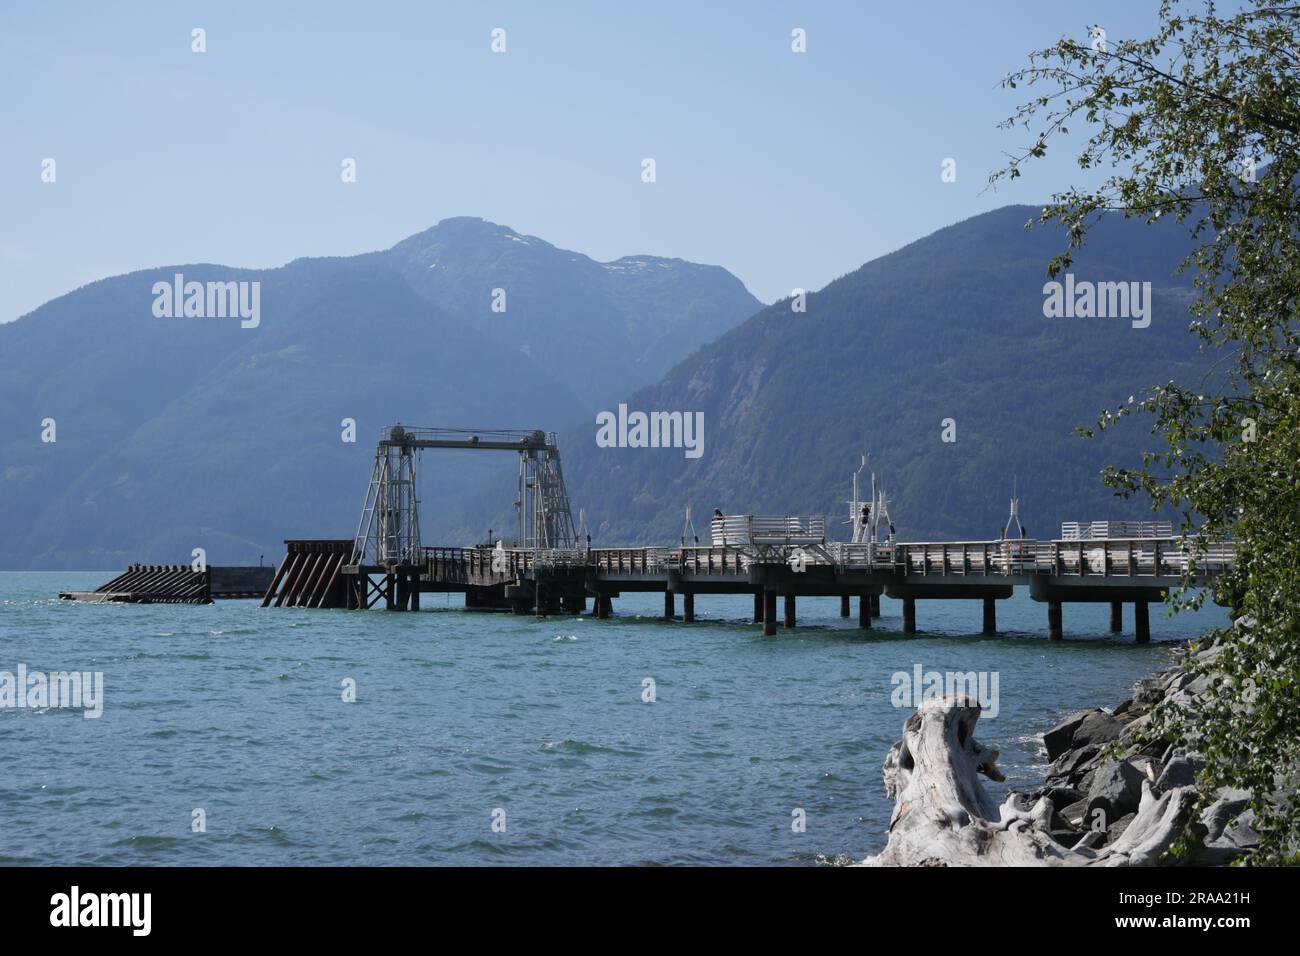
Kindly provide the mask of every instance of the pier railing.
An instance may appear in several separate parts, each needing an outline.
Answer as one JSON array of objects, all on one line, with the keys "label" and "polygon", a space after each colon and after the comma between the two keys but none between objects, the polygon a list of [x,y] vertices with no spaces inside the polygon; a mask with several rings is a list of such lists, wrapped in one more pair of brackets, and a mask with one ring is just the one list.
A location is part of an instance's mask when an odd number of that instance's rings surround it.
[{"label": "pier railing", "polygon": [[1014,539],[994,541],[896,544],[894,559],[905,574],[928,576],[998,575],[1002,576],[1051,575],[1150,577],[1180,577],[1195,561],[1195,569],[1200,575],[1223,572],[1232,564],[1235,551],[1232,542],[1215,542],[1198,551],[1195,542],[1188,543],[1177,537],[1156,538],[1142,537],[1119,539],[1084,539],[1053,541]]},{"label": "pier railing", "polygon": [[669,557],[673,549],[648,547],[647,548],[592,549],[589,564],[597,571],[615,574],[653,574],[662,573],[667,570]]},{"label": "pier railing", "polygon": [[422,549],[424,561],[423,575],[429,580],[449,584],[479,585],[501,583],[532,573],[536,554],[531,550],[511,549],[440,547],[426,547]]},{"label": "pier railing", "polygon": [[1104,520],[1087,522],[1062,522],[1060,540],[1118,539],[1139,538],[1148,539],[1173,537],[1172,523],[1166,520],[1126,521],[1111,521]]},{"label": "pier railing", "polygon": [[751,562],[747,556],[733,549],[720,546],[716,547],[686,547],[677,549],[669,556],[669,567],[684,573],[695,575],[739,575],[748,574]]},{"label": "pier railing", "polygon": [[792,530],[815,533],[817,526],[802,518],[777,530],[791,543],[751,549],[739,544],[666,548],[648,547],[550,550],[434,547],[423,548],[423,573],[427,580],[457,585],[490,585],[531,576],[535,571],[590,570],[602,575],[662,575],[671,572],[694,575],[748,575],[753,564],[784,561],[784,554],[798,552],[807,564],[829,564],[840,570],[899,572],[909,576],[964,577],[1078,576],[1178,578],[1194,564],[1197,577],[1219,573],[1230,567],[1236,554],[1232,542],[1215,542],[1202,549],[1177,537],[1056,540],[1013,539],[969,542],[851,543],[831,542],[807,552]]},{"label": "pier railing", "polygon": [[1045,542],[1023,539],[1002,541],[901,543],[895,545],[892,560],[905,574],[914,575],[964,576],[969,575],[1021,575],[1050,570],[1050,551],[1044,549]]},{"label": "pier railing", "polygon": [[732,515],[712,518],[710,527],[712,544],[716,546],[742,546],[746,545],[767,546],[804,546],[824,543],[826,539],[826,527],[825,518],[821,516],[777,516]]},{"label": "pier railing", "polygon": [[837,567],[846,570],[892,569],[894,565],[895,547],[888,542],[864,543],[830,542],[825,548]]}]

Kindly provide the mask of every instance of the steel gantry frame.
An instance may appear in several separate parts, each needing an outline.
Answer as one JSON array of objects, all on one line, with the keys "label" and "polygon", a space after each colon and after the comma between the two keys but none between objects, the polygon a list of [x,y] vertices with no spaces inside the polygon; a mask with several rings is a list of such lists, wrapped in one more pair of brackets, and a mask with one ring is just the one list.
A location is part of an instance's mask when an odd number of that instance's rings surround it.
[{"label": "steel gantry frame", "polygon": [[355,538],[353,564],[392,568],[421,561],[421,547],[417,480],[419,452],[426,449],[515,451],[520,456],[516,509],[518,521],[518,547],[536,549],[576,548],[576,537],[555,434],[537,430],[467,429],[411,427],[397,424],[383,430]]}]

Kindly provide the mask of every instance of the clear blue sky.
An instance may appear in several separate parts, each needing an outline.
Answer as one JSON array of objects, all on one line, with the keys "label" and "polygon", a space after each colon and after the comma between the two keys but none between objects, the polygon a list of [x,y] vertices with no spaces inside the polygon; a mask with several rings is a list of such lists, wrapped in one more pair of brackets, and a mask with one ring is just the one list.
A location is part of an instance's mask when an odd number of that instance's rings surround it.
[{"label": "clear blue sky", "polygon": [[[1032,50],[1098,22],[1112,38],[1150,32],[1156,2],[1021,2],[591,3],[101,3],[6,3],[0,16],[0,321],[8,321],[88,281],[141,268],[198,261],[264,268],[309,255],[346,255],[386,247],[449,216],[478,215],[603,260],[641,252],[719,264],[733,271],[764,302],[826,282],[937,228],[1009,202],[1038,203],[1078,174],[1069,156],[1060,153],[1010,188],[984,192],[986,176],[1026,136],[995,129],[1018,99],[997,82]],[[950,155],[958,161],[956,184],[940,182],[940,162]],[[339,181],[344,156],[358,160],[358,183]],[[206,28],[208,52],[190,52],[191,28]],[[656,159],[658,182],[640,182],[642,157]],[[808,53],[791,53],[790,31],[807,30]],[[57,161],[57,184],[40,183],[41,160]],[[507,30],[507,53],[490,52],[490,31]]]}]

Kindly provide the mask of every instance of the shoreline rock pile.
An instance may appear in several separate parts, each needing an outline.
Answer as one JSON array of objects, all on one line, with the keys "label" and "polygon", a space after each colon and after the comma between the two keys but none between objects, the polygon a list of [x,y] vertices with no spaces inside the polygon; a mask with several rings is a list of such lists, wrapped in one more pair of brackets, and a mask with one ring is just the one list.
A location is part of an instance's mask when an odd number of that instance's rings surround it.
[{"label": "shoreline rock pile", "polygon": [[[1054,839],[1066,846],[1084,845],[1095,849],[1113,844],[1134,820],[1141,802],[1144,780],[1156,798],[1180,787],[1194,787],[1205,760],[1189,741],[1172,744],[1157,741],[1138,746],[1128,758],[1111,756],[1116,749],[1131,750],[1143,730],[1149,729],[1154,708],[1163,702],[1184,708],[1210,690],[1210,675],[1194,676],[1179,666],[1134,683],[1133,696],[1109,711],[1099,707],[1074,714],[1042,735],[1050,765],[1044,786],[1023,795],[1031,802],[1046,796],[1055,808],[1050,831]],[[1201,846],[1185,862],[1200,865],[1224,865],[1258,846],[1248,791],[1220,788],[1192,824]],[[1214,645],[1190,653],[1202,664],[1211,663],[1222,649]]]},{"label": "shoreline rock pile", "polygon": [[[886,792],[895,802],[886,849],[862,863],[874,866],[1022,865],[1027,866],[1150,866],[1175,864],[1222,865],[1258,847],[1249,792],[1224,788],[1203,800],[1196,781],[1205,759],[1196,750],[1196,737],[1173,744],[1143,740],[1159,704],[1186,707],[1212,691],[1212,676],[1179,667],[1135,683],[1133,697],[1111,710],[1096,708],[1074,714],[1044,734],[1044,746],[1052,763],[1043,786],[1031,792],[1011,792],[1000,807],[978,777],[1001,781],[996,748],[979,743],[975,735],[981,705],[960,693],[925,700],[905,721],[902,738],[892,746],[882,766]],[[1221,648],[1213,646],[1193,651],[1197,664],[1211,667]],[[1176,857],[1171,850],[1181,842],[1189,851]]]}]

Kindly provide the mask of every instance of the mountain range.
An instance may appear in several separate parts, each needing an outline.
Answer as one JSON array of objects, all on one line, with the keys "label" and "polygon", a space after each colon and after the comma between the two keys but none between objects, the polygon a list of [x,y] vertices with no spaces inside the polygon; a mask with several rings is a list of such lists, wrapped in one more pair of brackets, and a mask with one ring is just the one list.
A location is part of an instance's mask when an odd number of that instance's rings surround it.
[{"label": "mountain range", "polygon": [[[997,537],[1015,488],[1030,536],[1054,537],[1061,521],[1149,517],[1137,503],[1115,499],[1097,478],[1105,463],[1134,463],[1153,438],[1137,425],[1084,441],[1073,430],[1152,383],[1205,375],[1210,367],[1187,329],[1191,284],[1174,273],[1189,244],[1178,227],[1105,218],[1071,269],[1073,282],[1151,283],[1151,321],[1045,315],[1046,262],[1064,246],[1058,229],[1024,227],[1037,209],[1007,206],[942,229],[806,295],[764,307],[722,268],[642,255],[602,263],[480,219],[449,219],[384,251],[347,258],[303,259],[269,270],[237,270],[206,264],[171,266],[103,280],[59,297],[0,331],[0,568],[117,568],[132,561],[178,562],[200,545],[218,565],[278,559],[284,537],[351,537],[380,429],[389,423],[558,430],[570,496],[597,544],[674,543],[690,506],[705,540],[709,512],[845,515],[852,473],[865,454],[890,495],[890,513],[902,539]],[[466,544],[511,524],[516,465],[501,458],[460,452],[424,455],[421,528],[427,544]],[[153,288],[181,273],[185,282],[260,282],[261,323],[246,330],[237,319],[158,318]],[[599,447],[597,415],[620,404],[631,410],[703,413],[705,445],[698,459],[677,448]],[[47,418],[57,424],[57,442],[40,441]],[[345,420],[356,421],[356,442],[342,441]]]},{"label": "mountain range", "polygon": [[[1190,281],[1174,273],[1191,246],[1184,232],[1173,223],[1150,226],[1111,215],[1100,222],[1070,270],[1074,285],[1107,282],[1150,283],[1152,320],[1045,316],[1047,262],[1065,246],[1061,230],[1026,226],[1038,209],[1012,205],[957,223],[869,263],[808,296],[800,312],[794,299],[774,303],[684,359],[658,382],[625,397],[628,410],[699,411],[705,415],[705,454],[694,460],[678,449],[597,447],[595,419],[561,434],[570,495],[598,542],[676,543],[682,535],[688,506],[704,541],[713,508],[729,513],[820,514],[847,520],[852,474],[866,454],[890,498],[890,514],[902,540],[985,540],[997,537],[1006,522],[1013,493],[1021,499],[1021,519],[1031,537],[1056,538],[1064,521],[1154,517],[1139,502],[1116,499],[1098,478],[1105,464],[1140,464],[1142,449],[1159,446],[1136,419],[1093,440],[1078,437],[1075,426],[1094,424],[1100,411],[1126,402],[1144,386],[1169,380],[1196,381],[1209,370],[1189,326]],[[448,514],[446,536],[473,536],[483,524],[507,520],[508,489],[498,480]]]},{"label": "mountain range", "polygon": [[[385,251],[348,258],[302,259],[272,270],[242,270],[207,264],[174,265],[101,280],[59,297],[0,330],[0,568],[116,568],[132,561],[178,563],[203,546],[214,564],[278,559],[284,537],[349,537],[354,534],[379,429],[396,421],[488,427],[551,427],[574,424],[630,386],[649,384],[695,347],[733,326],[762,305],[725,269],[642,255],[604,264],[481,219],[452,218]],[[261,306],[256,328],[235,318],[159,317],[155,284],[172,284],[177,274],[187,283],[256,282]],[[433,505],[460,497],[502,463],[462,454],[429,474]],[[494,289],[504,289],[505,312],[491,311]],[[355,422],[356,441],[345,442],[345,419]]]}]

